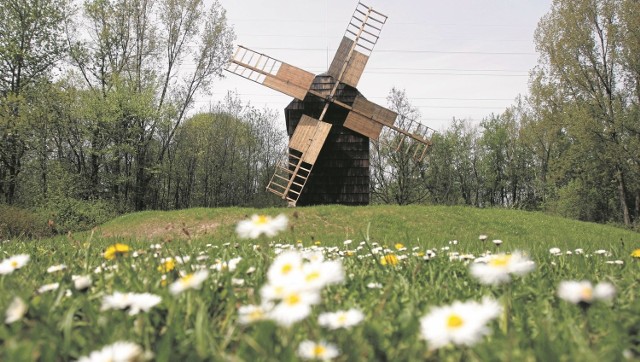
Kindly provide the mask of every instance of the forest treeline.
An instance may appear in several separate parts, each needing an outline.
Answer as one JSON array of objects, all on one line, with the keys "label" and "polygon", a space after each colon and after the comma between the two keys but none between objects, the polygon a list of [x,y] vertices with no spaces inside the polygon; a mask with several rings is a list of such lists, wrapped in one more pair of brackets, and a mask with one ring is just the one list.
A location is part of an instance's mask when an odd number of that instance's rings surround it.
[{"label": "forest treeline", "polygon": [[[28,210],[51,220],[48,227],[60,232],[82,224],[87,226],[122,212],[149,209],[170,209],[200,206],[265,206],[282,204],[264,189],[287,141],[283,125],[277,125],[279,110],[257,109],[231,92],[226,99],[203,110],[196,107],[195,99],[213,90],[232,51],[235,36],[218,1],[186,0],[89,0],[82,2],[26,0],[7,0],[0,3],[0,213],[0,222],[6,228]],[[392,151],[385,141],[371,145],[372,201],[380,203],[466,204],[481,207],[510,207],[551,212],[581,220],[618,223],[638,227],[640,214],[640,3],[633,0],[554,0],[550,12],[540,20],[534,39],[541,59],[530,73],[529,94],[519,96],[504,113],[487,115],[482,121],[453,119],[449,127],[435,134],[428,158],[417,163],[406,150]],[[404,90],[391,89],[387,104],[403,117],[416,119],[419,115]]]}]

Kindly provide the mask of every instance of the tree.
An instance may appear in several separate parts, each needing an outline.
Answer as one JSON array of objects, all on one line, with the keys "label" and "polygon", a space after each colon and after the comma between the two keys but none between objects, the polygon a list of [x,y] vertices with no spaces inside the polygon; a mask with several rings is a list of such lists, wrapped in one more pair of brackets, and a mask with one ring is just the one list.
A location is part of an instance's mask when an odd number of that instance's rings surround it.
[{"label": "tree", "polygon": [[[425,186],[425,173],[427,169],[427,162],[415,160],[413,156],[416,146],[409,139],[401,142],[402,136],[386,127],[380,136],[379,141],[372,144],[371,168],[372,178],[371,191],[374,201],[386,203],[396,203],[402,205],[420,202],[426,199],[428,195],[428,190]],[[411,105],[404,90],[393,88],[387,98],[391,110],[397,112],[400,124],[404,120],[414,120],[419,118],[419,111]]]},{"label": "tree", "polygon": [[36,0],[5,0],[0,3],[0,22],[2,26],[0,33],[0,106],[3,110],[0,114],[0,190],[4,195],[6,202],[11,203],[15,201],[18,176],[22,170],[22,160],[27,150],[28,131],[32,126],[25,123],[29,120],[23,114],[30,105],[31,99],[29,91],[37,83],[52,78],[51,70],[65,54],[65,44],[63,34],[66,4],[63,0],[42,1]]}]

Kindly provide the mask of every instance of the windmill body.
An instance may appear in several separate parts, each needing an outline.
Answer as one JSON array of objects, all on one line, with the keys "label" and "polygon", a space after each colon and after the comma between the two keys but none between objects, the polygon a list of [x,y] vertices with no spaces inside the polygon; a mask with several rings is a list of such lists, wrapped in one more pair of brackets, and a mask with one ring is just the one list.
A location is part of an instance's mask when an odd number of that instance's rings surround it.
[{"label": "windmill body", "polygon": [[287,151],[266,189],[288,201],[291,206],[321,204],[331,204],[364,205],[369,203],[369,140],[378,140],[383,127],[388,127],[398,132],[397,143],[398,149],[406,140],[415,146],[414,157],[421,159],[425,154],[430,142],[427,134],[430,129],[414,121],[402,119],[400,125],[396,125],[397,113],[369,101],[359,93],[356,87],[387,17],[359,2],[334,58],[327,72],[317,76],[301,69],[241,46],[236,51],[227,68],[231,72],[296,98],[285,109],[287,128],[290,139]]}]

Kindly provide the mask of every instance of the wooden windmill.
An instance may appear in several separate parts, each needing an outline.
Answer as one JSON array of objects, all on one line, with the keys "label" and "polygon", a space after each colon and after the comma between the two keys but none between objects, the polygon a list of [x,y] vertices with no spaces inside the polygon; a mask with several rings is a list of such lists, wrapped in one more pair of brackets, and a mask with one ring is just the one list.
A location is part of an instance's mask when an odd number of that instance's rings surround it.
[{"label": "wooden windmill", "polygon": [[287,152],[266,189],[286,200],[290,205],[333,204],[363,205],[369,203],[369,140],[378,141],[383,127],[388,127],[397,132],[395,148],[411,145],[414,158],[421,161],[431,143],[429,136],[431,129],[417,122],[403,118],[396,124],[398,114],[386,108],[369,101],[358,92],[356,87],[387,18],[386,16],[359,2],[328,71],[317,76],[311,73],[242,46],[238,47],[226,70],[296,98],[284,109],[290,138]]}]

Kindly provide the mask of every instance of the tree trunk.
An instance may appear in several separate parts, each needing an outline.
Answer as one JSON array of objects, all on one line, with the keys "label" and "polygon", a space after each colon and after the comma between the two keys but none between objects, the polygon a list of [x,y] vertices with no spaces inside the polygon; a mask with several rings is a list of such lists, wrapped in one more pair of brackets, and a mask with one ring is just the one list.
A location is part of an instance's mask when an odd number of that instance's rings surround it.
[{"label": "tree trunk", "polygon": [[625,188],[624,175],[622,171],[618,165],[617,167],[616,178],[618,182],[618,187],[620,203],[622,213],[623,217],[623,221],[626,226],[630,226],[631,224],[629,210],[626,199],[626,192]]}]

